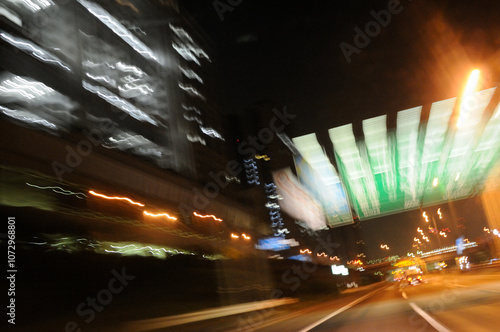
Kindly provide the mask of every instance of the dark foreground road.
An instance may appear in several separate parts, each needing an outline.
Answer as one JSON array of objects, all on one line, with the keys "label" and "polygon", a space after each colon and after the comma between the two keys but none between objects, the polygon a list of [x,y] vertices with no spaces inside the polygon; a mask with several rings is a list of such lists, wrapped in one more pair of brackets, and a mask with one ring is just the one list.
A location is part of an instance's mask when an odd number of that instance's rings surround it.
[{"label": "dark foreground road", "polygon": [[[196,331],[297,331],[301,332],[316,331],[375,331],[379,332],[394,331],[442,331],[500,331],[498,320],[500,309],[500,272],[484,270],[480,272],[449,273],[426,275],[423,283],[415,286],[407,286],[394,283],[382,283],[372,286],[349,290],[338,297],[331,298],[325,297],[320,301],[303,302],[267,309],[193,323],[162,328],[157,326],[153,329],[148,329],[146,324],[141,331],[181,331],[185,332]],[[132,325],[124,324],[122,330],[133,331]]]},{"label": "dark foreground road", "polygon": [[276,317],[274,323],[264,324],[254,329],[258,331],[426,331],[500,331],[498,316],[500,312],[500,274],[496,272],[484,272],[480,274],[447,274],[427,276],[423,285],[401,287],[397,284],[381,287],[370,292],[362,291],[355,296],[324,303],[315,307],[289,314],[282,320]]}]

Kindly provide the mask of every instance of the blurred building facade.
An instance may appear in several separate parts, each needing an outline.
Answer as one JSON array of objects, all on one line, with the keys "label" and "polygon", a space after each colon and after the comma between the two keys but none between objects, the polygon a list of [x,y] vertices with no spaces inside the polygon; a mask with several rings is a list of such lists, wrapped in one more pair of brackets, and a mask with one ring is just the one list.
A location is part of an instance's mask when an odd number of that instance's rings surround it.
[{"label": "blurred building facade", "polygon": [[133,2],[97,1],[11,1],[3,5],[1,40],[4,65],[2,72],[2,113],[5,118],[59,135],[73,129],[94,131],[106,148],[122,150],[149,160],[160,166],[188,176],[202,178],[206,171],[206,159],[211,159],[211,165],[219,163],[225,154],[224,134],[220,131],[225,127],[221,113],[221,107],[216,95],[217,87],[212,61],[213,55],[209,40],[188,16],[178,8],[174,1],[139,1]]},{"label": "blurred building facade", "polygon": [[43,173],[61,183],[74,182],[87,186],[100,185],[111,192],[132,192],[167,206],[188,224],[194,224],[192,212],[212,214],[224,219],[233,229],[267,232],[266,227],[252,211],[251,203],[238,194],[237,177],[230,174],[239,168],[230,154],[225,131],[228,127],[218,95],[216,55],[210,40],[176,1],[138,1],[35,0],[31,1],[10,1],[0,4],[0,52],[2,59],[0,71],[0,112],[4,139],[13,141],[2,149],[4,165],[29,168]]}]

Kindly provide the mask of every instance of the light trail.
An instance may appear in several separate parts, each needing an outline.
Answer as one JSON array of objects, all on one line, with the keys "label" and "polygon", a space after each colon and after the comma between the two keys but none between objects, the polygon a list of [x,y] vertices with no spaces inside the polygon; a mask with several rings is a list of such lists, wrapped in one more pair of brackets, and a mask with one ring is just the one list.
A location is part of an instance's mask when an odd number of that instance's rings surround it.
[{"label": "light trail", "polygon": [[167,218],[171,220],[177,220],[177,218],[169,215],[170,214],[164,213],[156,213],[158,214],[151,213],[147,211],[142,212],[146,215],[153,217],[162,217],[162,216]]},{"label": "light trail", "polygon": [[223,220],[219,218],[218,218],[214,215],[202,215],[195,212],[193,212],[193,216],[194,215],[201,218],[211,218],[217,221],[222,222]]},{"label": "light trail", "polygon": [[422,214],[425,219],[426,222],[429,222],[429,219],[425,211],[424,210],[423,214]]},{"label": "light trail", "polygon": [[90,190],[89,193],[95,196],[110,200],[124,200],[130,203],[130,204],[137,205],[142,207],[146,205],[143,204],[138,202],[135,202],[129,198],[125,197],[113,197],[104,195],[96,192],[92,190]]}]

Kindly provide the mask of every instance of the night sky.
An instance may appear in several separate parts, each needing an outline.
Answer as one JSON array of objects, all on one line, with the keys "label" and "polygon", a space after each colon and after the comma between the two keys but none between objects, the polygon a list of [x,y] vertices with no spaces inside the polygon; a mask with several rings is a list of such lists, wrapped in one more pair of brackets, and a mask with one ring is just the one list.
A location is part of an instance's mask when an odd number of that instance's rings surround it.
[{"label": "night sky", "polygon": [[[361,120],[387,114],[389,126],[393,125],[398,111],[458,96],[471,70],[477,68],[482,70],[481,89],[498,85],[500,75],[500,1],[419,0],[393,1],[301,1],[224,0],[218,1],[180,0],[180,4],[186,8],[213,40],[219,61],[218,65],[222,80],[221,91],[227,113],[237,113],[258,102],[271,100],[287,106],[288,112],[297,115],[285,132],[291,137],[315,132],[327,151],[332,151],[327,129],[353,122],[355,135],[361,136]],[[378,247],[382,243],[394,244],[392,253],[403,254],[411,248],[411,241],[423,219],[420,210],[361,222],[370,259],[384,255]],[[486,224],[477,198],[457,204],[457,215],[466,219],[471,235],[478,236]],[[393,13],[379,31],[374,27],[368,41],[356,44],[356,28],[362,30],[376,22],[373,13],[392,9]],[[347,45],[358,48],[347,59],[341,47]],[[449,205],[445,204],[442,209],[447,211]],[[214,5],[219,3],[219,13]]]}]

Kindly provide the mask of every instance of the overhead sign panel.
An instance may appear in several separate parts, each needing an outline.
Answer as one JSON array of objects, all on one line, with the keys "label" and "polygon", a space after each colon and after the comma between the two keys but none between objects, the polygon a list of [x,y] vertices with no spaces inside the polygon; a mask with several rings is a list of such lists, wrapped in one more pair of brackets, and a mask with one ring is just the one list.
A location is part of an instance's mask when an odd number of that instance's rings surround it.
[{"label": "overhead sign panel", "polygon": [[420,159],[420,153],[418,148],[419,128],[422,106],[398,112],[397,117],[397,127],[396,131],[397,149],[397,169],[399,181],[399,186],[402,193],[404,202],[403,209],[416,208],[420,206],[420,195],[418,189],[418,182],[419,174],[418,174]]},{"label": "overhead sign panel", "polygon": [[374,180],[381,211],[388,213],[401,210],[404,206],[404,197],[399,187],[399,178],[397,173],[396,146],[396,136],[392,133],[388,134],[386,126],[387,120],[387,115],[381,116],[369,119],[363,121],[363,130],[370,169]]},{"label": "overhead sign panel", "polygon": [[325,214],[326,219],[330,227],[337,227],[353,223],[353,219],[346,191],[335,169],[324,152],[317,139],[315,133],[294,138],[293,141],[295,146],[300,153],[300,155],[295,156],[295,164],[298,177],[303,185],[313,194],[315,198],[321,205]]},{"label": "overhead sign panel", "polygon": [[330,137],[334,146],[335,157],[339,170],[348,192],[354,209],[360,218],[377,216],[381,213],[379,200],[374,177],[371,171],[366,150],[366,145],[362,142],[357,143],[354,136],[351,123],[350,124],[335,128],[329,130]]},{"label": "overhead sign panel", "polygon": [[500,106],[491,103],[496,89],[489,89],[464,95],[457,106],[457,98],[432,103],[427,123],[420,123],[421,107],[414,108],[398,112],[396,131],[387,131],[386,115],[368,119],[363,121],[363,129],[364,139],[355,139],[351,124],[330,129],[329,133],[332,143],[340,177],[346,188],[352,206],[361,220],[441,203],[448,200],[461,199],[476,194],[482,189],[485,179],[500,159]]},{"label": "overhead sign panel", "polygon": [[320,230],[326,228],[326,221],[324,213],[321,206],[298,180],[289,168],[288,168],[273,172],[273,180],[276,186],[277,193],[283,198],[279,202],[281,209],[292,217],[306,223],[311,230]]}]

